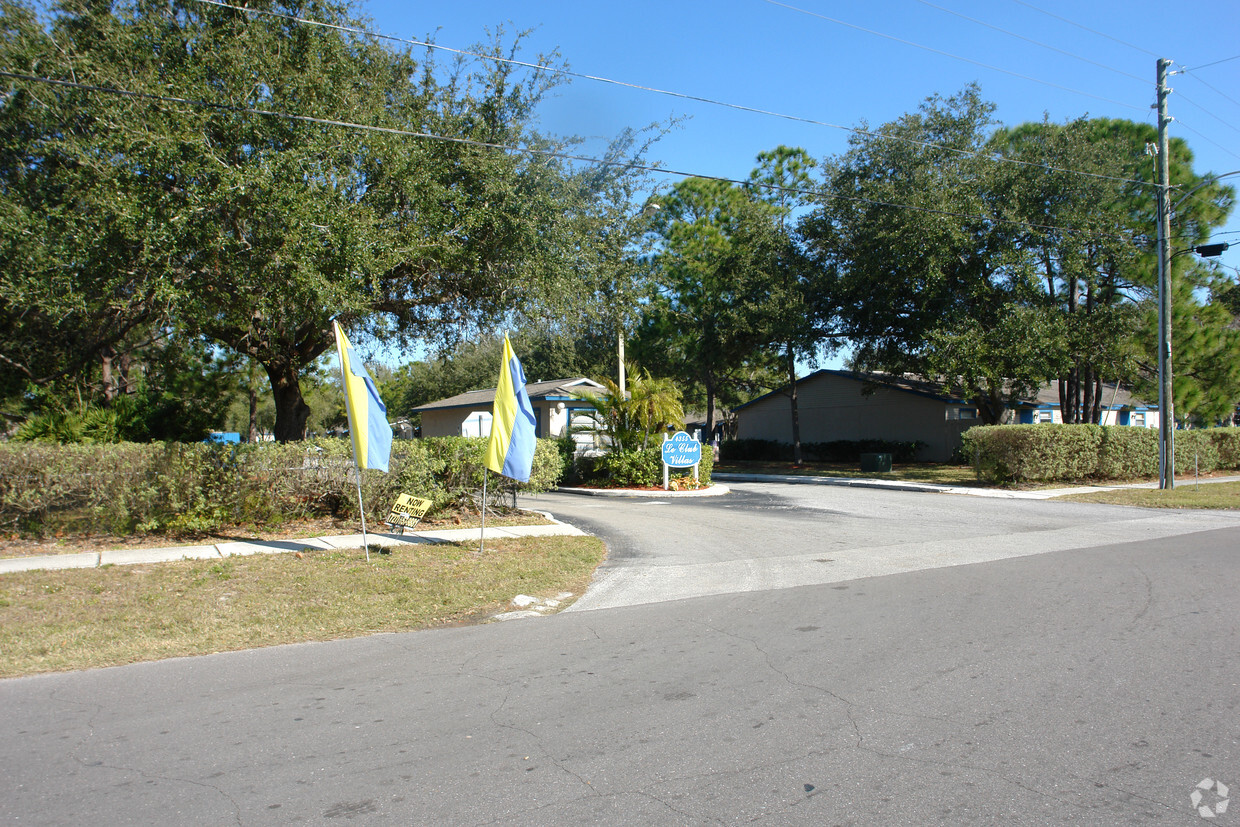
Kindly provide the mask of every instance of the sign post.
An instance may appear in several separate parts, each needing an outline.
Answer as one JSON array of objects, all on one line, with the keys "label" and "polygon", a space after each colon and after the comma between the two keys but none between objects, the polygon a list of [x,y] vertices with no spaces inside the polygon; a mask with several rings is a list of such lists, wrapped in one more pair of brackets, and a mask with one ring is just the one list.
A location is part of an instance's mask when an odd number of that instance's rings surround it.
[{"label": "sign post", "polygon": [[701,460],[701,443],[691,437],[681,430],[665,440],[662,445],[663,475],[664,491],[669,489],[669,468],[693,468],[695,481],[697,477],[698,464]]}]

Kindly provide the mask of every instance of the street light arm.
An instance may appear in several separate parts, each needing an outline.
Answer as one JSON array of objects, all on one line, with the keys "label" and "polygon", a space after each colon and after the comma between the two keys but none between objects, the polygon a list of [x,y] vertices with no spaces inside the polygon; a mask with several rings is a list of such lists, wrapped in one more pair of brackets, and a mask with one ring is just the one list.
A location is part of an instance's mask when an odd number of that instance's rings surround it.
[{"label": "street light arm", "polygon": [[1231,176],[1240,175],[1240,169],[1215,176],[1210,176],[1179,198],[1171,208],[1171,212],[1175,212],[1182,203],[1199,190],[1220,180]]}]

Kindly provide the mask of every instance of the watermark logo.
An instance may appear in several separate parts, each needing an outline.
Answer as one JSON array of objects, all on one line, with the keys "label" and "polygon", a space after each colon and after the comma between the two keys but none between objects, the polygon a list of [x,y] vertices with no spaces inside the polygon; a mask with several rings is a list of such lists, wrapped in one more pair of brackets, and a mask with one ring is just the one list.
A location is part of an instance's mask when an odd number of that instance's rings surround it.
[{"label": "watermark logo", "polygon": [[1229,789],[1223,782],[1207,778],[1197,784],[1190,797],[1191,803],[1201,818],[1213,818],[1226,812],[1229,804]]}]

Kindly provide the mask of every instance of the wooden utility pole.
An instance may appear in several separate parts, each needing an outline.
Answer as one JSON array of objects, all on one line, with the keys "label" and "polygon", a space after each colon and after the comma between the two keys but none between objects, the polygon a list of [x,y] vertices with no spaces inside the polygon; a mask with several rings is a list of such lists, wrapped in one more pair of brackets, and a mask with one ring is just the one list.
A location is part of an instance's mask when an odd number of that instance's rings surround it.
[{"label": "wooden utility pole", "polygon": [[1166,82],[1171,60],[1159,58],[1157,62],[1157,118],[1158,156],[1157,160],[1158,180],[1158,284],[1159,332],[1158,353],[1160,420],[1160,489],[1174,489],[1174,410],[1171,335],[1171,317],[1172,299],[1171,286],[1169,157],[1167,129],[1170,119],[1167,113],[1167,97],[1170,91]]}]

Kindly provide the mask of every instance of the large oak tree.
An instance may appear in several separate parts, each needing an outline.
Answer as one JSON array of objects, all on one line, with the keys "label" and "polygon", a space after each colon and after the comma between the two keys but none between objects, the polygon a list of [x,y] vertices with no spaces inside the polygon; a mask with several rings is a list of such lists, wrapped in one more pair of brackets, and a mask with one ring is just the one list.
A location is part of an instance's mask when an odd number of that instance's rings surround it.
[{"label": "large oak tree", "polygon": [[[536,106],[560,76],[486,58],[443,65],[345,28],[357,23],[352,5],[323,0],[306,3],[260,2],[243,11],[178,0],[130,0],[113,4],[87,1],[61,3],[46,22],[18,3],[6,5],[5,59],[19,77],[7,78],[2,110],[4,267],[0,311],[14,334],[0,342],[0,367],[13,384],[74,371],[146,324],[172,325],[181,336],[199,336],[257,361],[271,380],[278,440],[303,437],[308,411],[299,386],[300,372],[331,346],[331,321],[336,318],[356,333],[408,339],[448,339],[507,318],[565,311],[576,295],[588,295],[593,240],[623,213],[615,194],[626,189],[624,167],[577,170],[554,154],[567,144],[536,131]],[[484,48],[494,59],[513,56],[521,37],[506,43],[501,35]],[[67,343],[60,353],[40,348],[51,340]],[[293,15],[334,25],[298,22]]]}]

